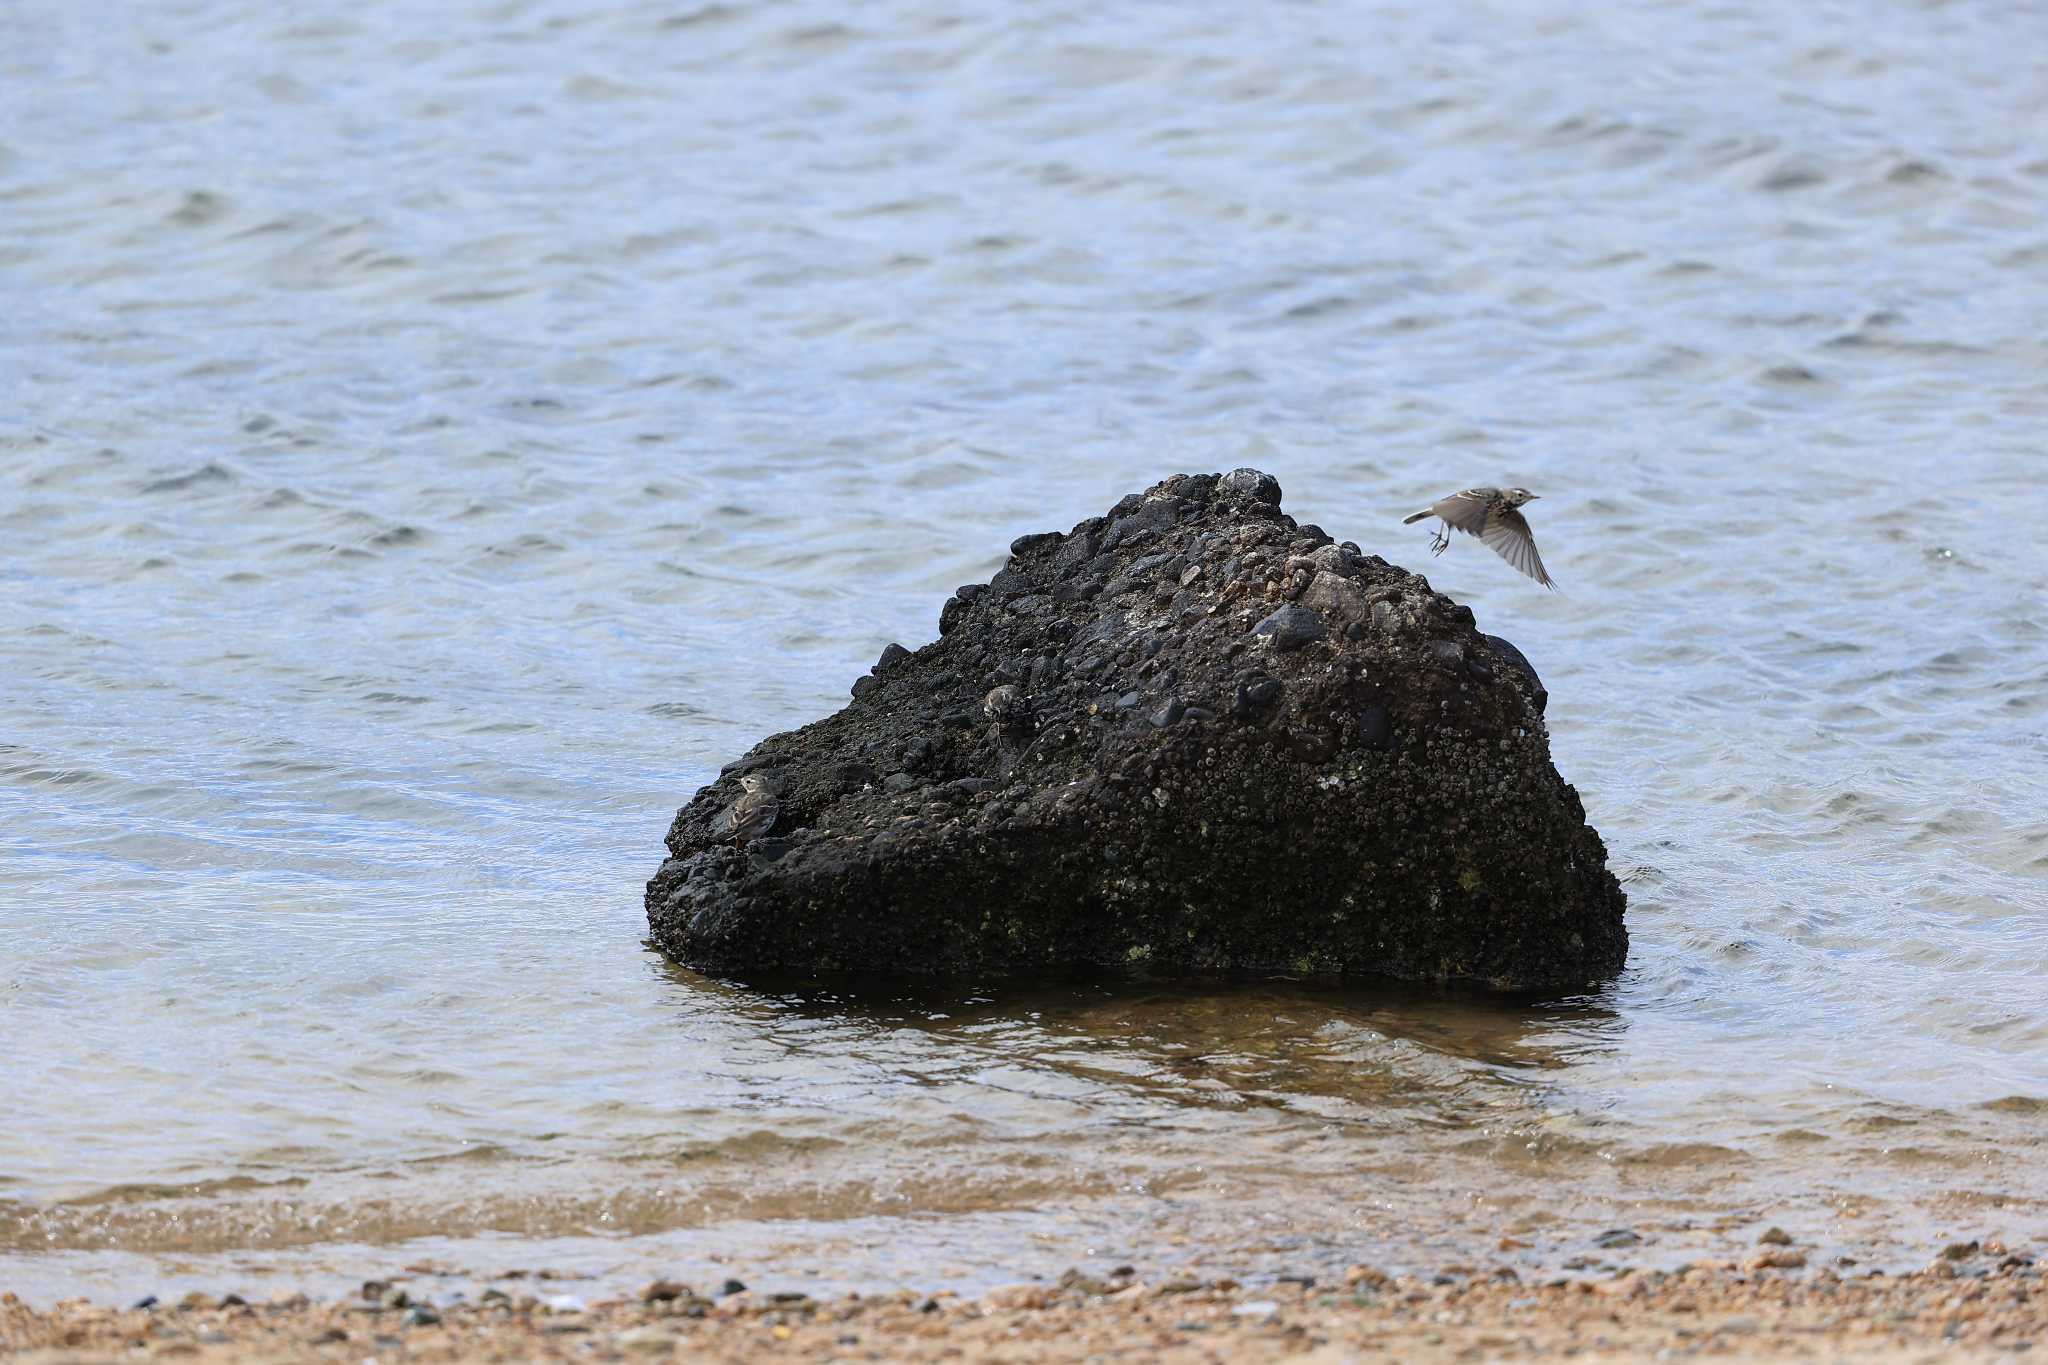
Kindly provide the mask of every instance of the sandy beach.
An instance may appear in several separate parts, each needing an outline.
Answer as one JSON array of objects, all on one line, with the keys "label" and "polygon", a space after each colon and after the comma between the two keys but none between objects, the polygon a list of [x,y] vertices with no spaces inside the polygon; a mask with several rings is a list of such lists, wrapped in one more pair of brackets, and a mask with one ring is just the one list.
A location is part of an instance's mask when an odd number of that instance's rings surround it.
[{"label": "sandy beach", "polygon": [[1394,1278],[1358,1265],[1340,1283],[1244,1285],[1230,1278],[1098,1279],[1072,1271],[1058,1284],[1004,1288],[977,1299],[912,1291],[819,1300],[798,1292],[655,1281],[637,1295],[587,1302],[546,1290],[487,1290],[478,1302],[434,1301],[431,1277],[368,1282],[358,1298],[320,1303],[290,1292],[259,1303],[194,1294],[179,1303],[115,1309],[74,1300],[40,1308],[0,1295],[0,1355],[38,1365],[157,1358],[210,1362],[411,1360],[424,1362],[712,1359],[1088,1361],[1350,1360],[1474,1361],[1560,1358],[1610,1362],[1703,1356],[1747,1360],[1992,1360],[2022,1356],[2048,1338],[2048,1288],[2029,1254],[1966,1243],[1940,1252],[1923,1271],[1848,1278],[1827,1267],[1805,1268],[1796,1250],[1763,1246],[1743,1264],[1700,1264],[1669,1271],[1523,1284],[1508,1272]]}]

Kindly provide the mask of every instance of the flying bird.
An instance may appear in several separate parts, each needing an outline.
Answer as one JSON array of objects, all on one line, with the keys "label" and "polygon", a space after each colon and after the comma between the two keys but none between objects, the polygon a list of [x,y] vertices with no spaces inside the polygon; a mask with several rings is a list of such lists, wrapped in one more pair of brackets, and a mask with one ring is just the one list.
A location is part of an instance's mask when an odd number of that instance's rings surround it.
[{"label": "flying bird", "polygon": [[1434,516],[1442,519],[1444,525],[1435,532],[1431,553],[1439,556],[1449,545],[1452,527],[1477,536],[1514,567],[1554,591],[1555,586],[1543,566],[1529,524],[1518,508],[1539,497],[1525,489],[1480,487],[1448,495],[1403,519],[1406,525]]}]

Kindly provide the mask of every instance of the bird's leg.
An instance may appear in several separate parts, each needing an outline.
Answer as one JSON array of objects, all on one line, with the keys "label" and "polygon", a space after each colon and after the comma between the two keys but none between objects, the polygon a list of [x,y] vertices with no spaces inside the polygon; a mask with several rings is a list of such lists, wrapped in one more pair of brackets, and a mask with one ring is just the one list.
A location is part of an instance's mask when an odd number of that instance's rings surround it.
[{"label": "bird's leg", "polygon": [[1438,528],[1433,534],[1431,546],[1431,556],[1439,556],[1446,550],[1450,542],[1449,528],[1447,524]]}]

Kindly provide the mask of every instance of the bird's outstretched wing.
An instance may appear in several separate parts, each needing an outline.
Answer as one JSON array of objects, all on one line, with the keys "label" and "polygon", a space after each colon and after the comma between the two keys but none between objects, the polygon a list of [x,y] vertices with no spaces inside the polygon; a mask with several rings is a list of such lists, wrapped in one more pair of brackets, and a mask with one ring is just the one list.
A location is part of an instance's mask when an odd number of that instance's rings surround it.
[{"label": "bird's outstretched wing", "polygon": [[1513,566],[1553,591],[1555,586],[1543,566],[1529,524],[1519,511],[1510,509],[1499,513],[1479,533],[1483,542]]},{"label": "bird's outstretched wing", "polygon": [[1446,496],[1433,504],[1430,510],[1451,526],[1471,534],[1483,536],[1486,524],[1487,509],[1494,499],[1494,489],[1473,489]]}]

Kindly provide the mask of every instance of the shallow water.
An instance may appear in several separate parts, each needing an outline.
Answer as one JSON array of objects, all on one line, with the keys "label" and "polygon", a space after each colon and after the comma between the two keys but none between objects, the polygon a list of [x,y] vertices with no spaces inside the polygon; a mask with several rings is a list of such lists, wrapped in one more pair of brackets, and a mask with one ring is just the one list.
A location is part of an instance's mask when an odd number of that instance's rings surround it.
[{"label": "shallow water", "polygon": [[[2043,484],[2048,62],[2024,7],[1817,5],[1118,7],[500,4],[409,10],[217,0],[124,13],[17,4],[0,60],[0,849],[0,1282],[43,1295],[333,1277],[424,1258],[474,1276],[543,1265],[600,1278],[729,1264],[835,1283],[985,1283],[1097,1260],[1303,1270],[1356,1260],[1567,1262],[1619,1224],[1666,1260],[1754,1239],[1754,1221],[1880,1264],[1948,1233],[2048,1239],[2048,565]],[[1069,525],[1169,473],[1247,464],[1278,474],[1293,515],[1417,567],[1427,539],[1398,516],[1456,486],[1524,482],[1556,597],[1467,541],[1427,569],[1544,673],[1558,767],[1579,787],[1631,895],[1629,971],[1587,999],[1527,1005],[1389,988],[1232,987],[808,993],[703,980],[646,951],[639,894],[674,808],[759,736],[828,712],[888,641],[926,642],[948,590],[992,573],[1014,534]]]}]

